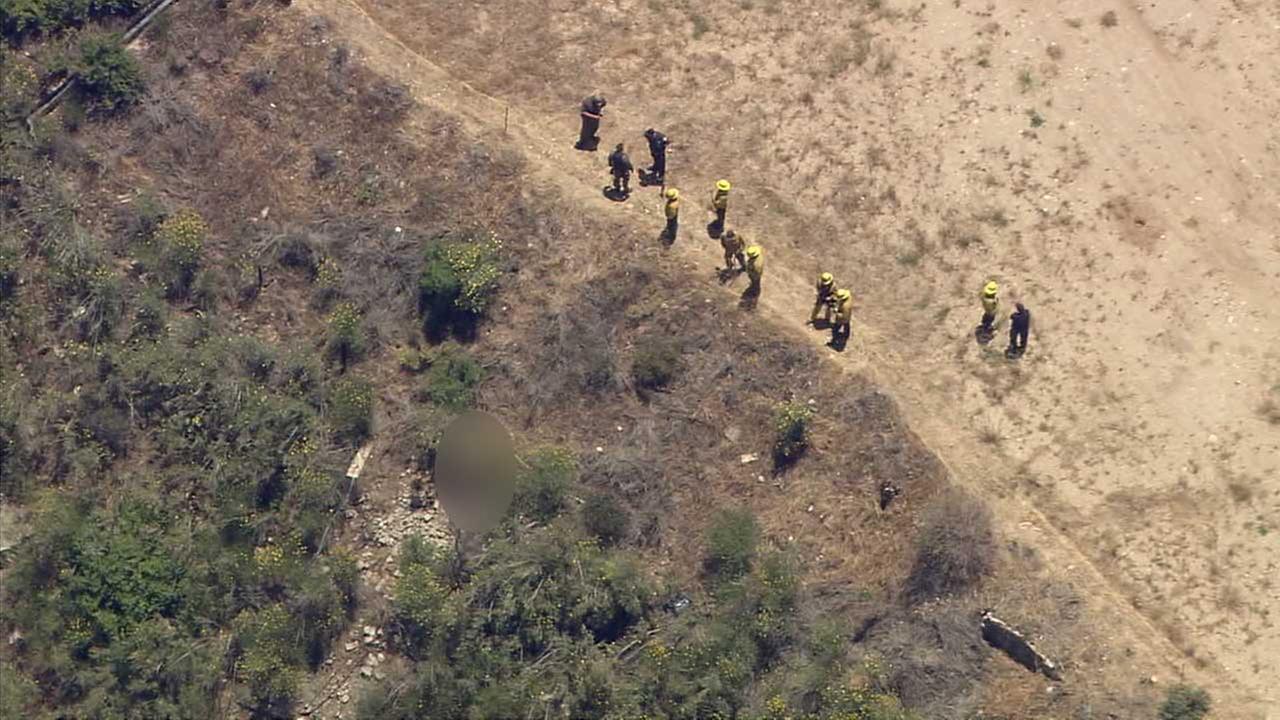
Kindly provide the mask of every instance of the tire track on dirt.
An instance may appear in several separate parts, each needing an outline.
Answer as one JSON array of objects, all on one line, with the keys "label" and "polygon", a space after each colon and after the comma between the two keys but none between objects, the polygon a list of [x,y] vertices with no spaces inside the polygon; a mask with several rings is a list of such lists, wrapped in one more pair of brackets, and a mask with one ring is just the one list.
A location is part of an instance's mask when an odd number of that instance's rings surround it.
[{"label": "tire track on dirt", "polygon": [[[339,34],[357,46],[369,67],[407,86],[417,100],[450,111],[477,138],[504,139],[522,150],[529,160],[528,169],[531,178],[601,212],[623,212],[653,228],[655,237],[662,226],[659,197],[620,204],[608,200],[598,191],[605,172],[598,155],[585,156],[569,147],[570,136],[550,138],[539,128],[546,125],[544,118],[531,116],[457,78],[404,43],[394,32],[380,25],[357,0],[303,0],[294,6],[303,11],[331,18]],[[1134,606],[1135,600],[1094,565],[1088,555],[1048,516],[1025,497],[993,497],[992,488],[980,486],[970,478],[979,477],[975,461],[958,463],[925,443],[956,481],[992,501],[1007,537],[1026,536],[1026,523],[1047,532],[1030,535],[1051,566],[1077,572],[1071,579],[1080,583],[1098,606],[1095,611],[1124,619],[1117,644],[1127,644],[1154,654],[1160,665],[1180,668],[1195,681],[1217,692],[1224,700],[1237,694],[1230,681],[1217,666],[1204,671],[1185,667],[1186,658],[1153,619]],[[811,299],[809,278],[770,258],[757,310],[801,342],[812,342],[812,331],[796,319],[805,317]],[[829,357],[843,371],[866,374],[887,389],[908,387],[903,378],[910,369],[910,360],[872,329],[860,324],[846,353]],[[687,221],[684,239],[665,252],[676,252],[692,270],[717,263],[719,250],[692,246],[698,223]],[[1219,717],[1263,717],[1254,711],[1234,713],[1225,705]],[[414,132],[430,130],[413,116],[406,125]],[[685,217],[694,213],[686,195]],[[927,424],[946,425],[941,418],[930,418]],[[694,273],[709,286],[715,284],[710,278]],[[664,252],[656,241],[652,252]],[[910,418],[913,429],[920,418]]]}]

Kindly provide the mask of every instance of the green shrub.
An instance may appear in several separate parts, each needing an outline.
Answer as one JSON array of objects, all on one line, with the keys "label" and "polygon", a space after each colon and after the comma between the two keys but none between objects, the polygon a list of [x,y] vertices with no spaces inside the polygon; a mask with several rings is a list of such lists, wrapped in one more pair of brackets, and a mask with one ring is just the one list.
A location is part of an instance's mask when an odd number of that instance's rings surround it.
[{"label": "green shrub", "polygon": [[277,362],[276,352],[274,348],[253,336],[243,336],[233,343],[232,352],[247,375],[257,382],[264,383],[269,380]]},{"label": "green shrub", "polygon": [[301,664],[302,654],[296,642],[297,628],[287,608],[278,603],[258,610],[244,613],[235,622],[236,637],[241,653],[235,664],[236,676],[247,685],[256,716],[285,717],[300,684],[300,675],[296,668]]},{"label": "green shrub", "polygon": [[775,430],[776,434],[773,450],[775,465],[786,465],[792,463],[802,455],[808,446],[807,430],[814,413],[808,405],[797,401],[781,403],[775,410]]},{"label": "green shrub", "polygon": [[165,333],[168,313],[168,308],[161,298],[151,293],[146,293],[139,300],[135,311],[133,324],[129,332],[129,339],[134,340],[149,340],[153,341],[159,338]]},{"label": "green shrub", "polygon": [[426,250],[424,267],[420,280],[419,307],[426,319],[430,334],[437,334],[451,326],[458,331],[468,331],[488,309],[497,291],[500,272],[498,264],[502,243],[491,234],[486,237],[441,238],[429,244]]},{"label": "green shrub", "polygon": [[78,612],[74,618],[84,620],[88,641],[106,643],[129,634],[137,625],[160,615],[172,616],[182,600],[177,588],[184,572],[182,564],[173,556],[163,534],[167,523],[161,510],[146,504],[129,502],[111,516],[102,516],[83,525],[80,533],[71,544],[65,565],[69,573],[66,583],[67,597]]},{"label": "green shrub", "polygon": [[343,276],[341,267],[336,261],[329,257],[321,257],[316,264],[313,280],[317,302],[322,307],[326,306],[340,295]]},{"label": "green shrub", "polygon": [[119,322],[123,312],[123,293],[119,276],[108,267],[101,266],[89,273],[86,284],[81,289],[78,306],[73,310],[72,315],[79,338],[91,344],[97,344],[109,338]]},{"label": "green shrub", "polygon": [[909,594],[917,599],[925,599],[964,590],[972,586],[989,573],[994,564],[996,548],[991,511],[981,500],[958,488],[948,490],[932,501],[924,516],[922,529],[916,541],[916,556],[911,574],[907,580]]},{"label": "green shrub", "polygon": [[201,256],[208,232],[208,226],[199,214],[190,210],[182,210],[164,219],[156,229],[154,240],[155,249],[159,254],[159,268],[166,295],[172,299],[187,298],[201,263]]},{"label": "green shrub", "polygon": [[115,15],[125,15],[132,14],[146,5],[146,0],[0,0],[0,29],[8,39],[17,44],[27,37],[37,34],[51,34],[82,25],[92,19]]},{"label": "green shrub", "polygon": [[84,38],[80,43],[78,56],[71,62],[71,69],[78,74],[77,90],[85,105],[94,114],[107,115],[119,112],[134,104],[143,95],[144,87],[140,66],[116,36],[94,34]]},{"label": "green shrub", "polygon": [[728,580],[741,576],[750,569],[752,561],[756,554],[760,533],[756,520],[749,510],[721,510],[713,521],[707,537],[707,552],[703,563],[708,572],[719,579]]},{"label": "green shrub", "polygon": [[1167,691],[1166,698],[1159,710],[1158,720],[1200,720],[1208,715],[1211,704],[1211,699],[1207,692],[1200,688],[1184,684],[1180,684],[1172,687]]},{"label": "green shrub", "polygon": [[457,348],[445,348],[431,359],[430,367],[424,382],[424,397],[433,404],[450,411],[457,412],[470,407],[474,404],[476,386],[482,381],[484,374],[483,368],[468,354]]},{"label": "green shrub", "polygon": [[638,340],[632,363],[632,377],[637,386],[643,389],[654,390],[666,387],[675,379],[679,368],[680,353],[676,344],[668,339],[654,336],[650,336]]},{"label": "green shrub", "polygon": [[587,497],[581,511],[583,524],[588,533],[605,545],[615,545],[625,538],[629,530],[630,520],[627,510],[613,496],[603,493],[593,493]]},{"label": "green shrub", "polygon": [[0,717],[12,718],[31,717],[38,717],[35,711],[35,702],[38,697],[37,687],[34,681],[20,672],[11,662],[0,663]]},{"label": "green shrub", "polygon": [[438,557],[432,548],[419,536],[411,536],[405,543],[400,560],[400,574],[393,592],[391,630],[396,644],[405,654],[414,659],[424,659],[431,651],[433,644],[443,640],[451,619],[452,608],[448,601],[448,589],[435,570]]},{"label": "green shrub", "polygon": [[330,316],[328,323],[326,347],[330,356],[338,360],[340,368],[345,370],[351,362],[359,359],[364,354],[365,344],[360,311],[353,303],[340,303]]},{"label": "green shrub", "polygon": [[[15,52],[6,54],[4,62],[0,66],[0,122],[20,119],[33,108],[37,101],[40,88],[39,76],[33,63]],[[10,4],[25,4],[25,0],[0,0],[0,8]]]},{"label": "green shrub", "polygon": [[512,506],[514,510],[540,523],[547,523],[559,514],[567,505],[568,489],[577,476],[577,465],[569,451],[558,448],[541,448],[525,459],[525,467],[517,478],[516,491]]},{"label": "green shrub", "polygon": [[371,433],[373,404],[373,389],[371,384],[365,380],[349,378],[335,382],[329,395],[327,414],[330,425],[339,439],[354,445],[362,443]]}]

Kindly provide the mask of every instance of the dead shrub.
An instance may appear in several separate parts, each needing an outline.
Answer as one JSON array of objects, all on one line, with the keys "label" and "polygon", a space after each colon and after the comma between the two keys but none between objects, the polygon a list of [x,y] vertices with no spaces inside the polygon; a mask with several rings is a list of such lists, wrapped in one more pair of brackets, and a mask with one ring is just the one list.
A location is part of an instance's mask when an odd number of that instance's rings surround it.
[{"label": "dead shrub", "polygon": [[582,522],[587,532],[605,545],[615,545],[625,539],[629,531],[630,519],[626,508],[616,499],[610,495],[602,493],[593,493],[587,497],[582,509]]},{"label": "dead shrub", "polygon": [[414,104],[408,89],[401,85],[385,81],[379,81],[364,91],[361,103],[368,108],[371,116],[376,120],[387,123],[396,122],[404,118]]},{"label": "dead shrub", "polygon": [[907,581],[907,592],[912,599],[918,601],[955,593],[971,588],[990,572],[994,564],[996,549],[991,510],[979,499],[965,491],[953,487],[936,498],[926,512],[922,529],[916,541],[916,557],[914,567]]},{"label": "dead shrub", "polygon": [[1270,424],[1280,426],[1280,404],[1274,399],[1268,399],[1260,403],[1256,410],[1259,417]]},{"label": "dead shrub", "polygon": [[658,390],[666,387],[674,381],[679,371],[680,352],[678,347],[670,338],[656,335],[648,335],[637,341],[632,363],[632,377],[637,387],[644,390]]}]

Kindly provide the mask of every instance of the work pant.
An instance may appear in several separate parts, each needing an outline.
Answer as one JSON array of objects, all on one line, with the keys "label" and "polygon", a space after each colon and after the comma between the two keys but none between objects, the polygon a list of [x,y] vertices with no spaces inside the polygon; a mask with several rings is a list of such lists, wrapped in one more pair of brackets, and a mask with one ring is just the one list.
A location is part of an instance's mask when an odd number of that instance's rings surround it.
[{"label": "work pant", "polygon": [[832,311],[832,307],[825,297],[819,297],[815,302],[811,314],[811,321],[816,321],[821,311],[826,321],[830,322]]},{"label": "work pant", "polygon": [[597,147],[599,140],[597,134],[600,123],[599,117],[589,113],[583,112],[581,116],[582,121],[580,133],[580,138],[578,142],[577,147],[581,149],[587,149]]},{"label": "work pant", "polygon": [[838,347],[846,343],[850,336],[851,332],[851,324],[848,320],[842,322],[838,321],[832,325],[832,333],[831,344]]},{"label": "work pant", "polygon": [[613,187],[615,191],[625,194],[629,193],[629,183],[630,173],[624,174],[613,174]]},{"label": "work pant", "polygon": [[718,227],[723,227],[725,223],[726,217],[726,208],[719,208],[715,209],[715,213],[716,217],[715,224]]},{"label": "work pant", "polygon": [[661,181],[665,177],[666,161],[665,152],[653,156],[653,164],[651,170],[651,174],[654,180]]},{"label": "work pant", "polygon": [[739,268],[745,270],[746,262],[744,253],[740,250],[725,249],[724,254],[726,269],[732,270],[736,261]]},{"label": "work pant", "polygon": [[667,218],[664,234],[668,242],[674,242],[677,236],[678,228],[678,217]]},{"label": "work pant", "polygon": [[757,292],[760,290],[762,274],[758,272],[752,272],[749,268],[747,271],[750,283],[749,288],[750,289]]},{"label": "work pant", "polygon": [[1027,345],[1027,330],[1011,326],[1010,331],[1010,342],[1008,350],[1011,354],[1015,354],[1020,355],[1024,353]]},{"label": "work pant", "polygon": [[992,331],[994,322],[996,317],[994,312],[984,312],[981,321],[981,329],[987,332]]}]

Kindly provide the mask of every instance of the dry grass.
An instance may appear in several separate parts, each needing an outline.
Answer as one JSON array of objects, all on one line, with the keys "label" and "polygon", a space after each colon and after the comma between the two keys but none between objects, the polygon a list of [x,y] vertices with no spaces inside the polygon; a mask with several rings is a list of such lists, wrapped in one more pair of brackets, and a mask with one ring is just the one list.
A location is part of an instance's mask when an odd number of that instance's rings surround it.
[{"label": "dry grass", "polygon": [[966,491],[953,487],[934,499],[923,520],[923,527],[916,541],[917,553],[913,569],[906,586],[908,596],[917,601],[953,594],[972,588],[994,569],[996,550],[992,512],[983,502]]}]

